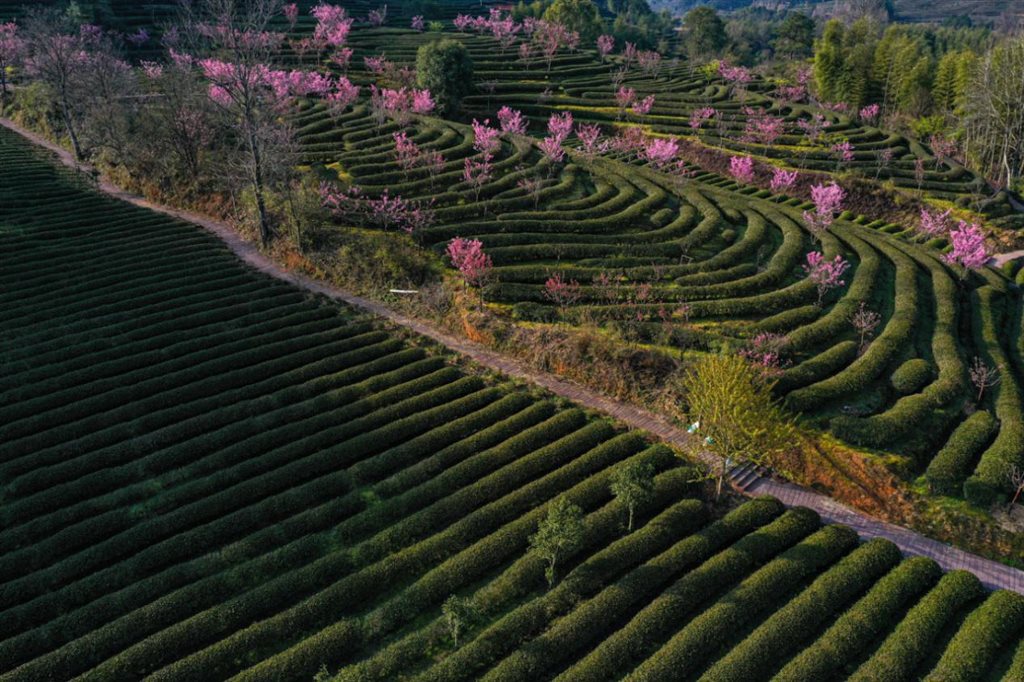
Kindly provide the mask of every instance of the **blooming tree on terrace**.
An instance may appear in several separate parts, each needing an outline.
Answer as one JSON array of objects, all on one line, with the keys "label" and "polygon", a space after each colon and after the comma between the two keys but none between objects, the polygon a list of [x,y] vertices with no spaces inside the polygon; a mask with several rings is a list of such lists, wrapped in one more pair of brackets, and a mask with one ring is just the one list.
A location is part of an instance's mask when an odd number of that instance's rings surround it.
[{"label": "blooming tree on terrace", "polygon": [[654,138],[645,145],[644,151],[645,157],[652,167],[660,170],[672,162],[676,157],[679,151],[678,141],[673,138]]},{"label": "blooming tree on terrace", "polygon": [[544,286],[544,296],[549,300],[559,306],[561,312],[564,314],[566,308],[577,302],[581,296],[581,287],[576,279],[568,280],[560,273],[556,272],[547,279]]},{"label": "blooming tree on terrace", "polygon": [[863,353],[867,346],[867,341],[881,322],[882,318],[880,314],[868,308],[865,301],[861,301],[857,309],[851,317],[851,324],[859,336],[858,353]]},{"label": "blooming tree on terrace", "polygon": [[552,164],[557,164],[562,162],[565,158],[565,152],[562,146],[563,139],[553,136],[547,136],[540,141],[539,147],[547,160]]},{"label": "blooming tree on terrace", "polygon": [[636,45],[632,42],[626,41],[624,45],[623,55],[624,65],[627,70],[630,66],[636,60],[638,52]]},{"label": "blooming tree on terrace", "polygon": [[783,358],[783,354],[788,338],[781,334],[766,332],[762,332],[753,338],[746,347],[740,350],[740,355],[748,360],[768,377],[777,377],[781,375],[785,364]]},{"label": "blooming tree on terrace", "polygon": [[767,146],[771,147],[783,133],[784,127],[783,119],[769,114],[761,108],[755,110],[748,107],[743,110],[748,116],[743,137],[744,141],[753,142],[758,142]]},{"label": "blooming tree on terrace", "polygon": [[918,228],[919,233],[926,238],[932,238],[942,236],[949,232],[952,226],[950,218],[952,211],[951,209],[942,212],[936,211],[930,211],[926,208],[922,208],[920,214],[920,222]]},{"label": "blooming tree on terrace", "polygon": [[818,239],[831,227],[837,215],[842,209],[842,203],[845,197],[845,191],[834,182],[826,186],[819,184],[811,187],[812,200],[815,205],[815,211],[804,211],[803,216],[804,221],[814,237]]},{"label": "blooming tree on terrace", "polygon": [[282,12],[289,26],[289,30],[294,30],[299,14],[299,8],[296,2],[283,5]]},{"label": "blooming tree on terrace", "polygon": [[564,112],[550,115],[547,127],[550,135],[562,141],[566,140],[573,130],[573,117],[571,112]]},{"label": "blooming tree on terrace", "polygon": [[473,189],[475,194],[475,201],[479,201],[479,197],[481,189],[492,177],[493,169],[491,163],[491,157],[485,154],[482,160],[477,160],[467,156],[464,160],[463,176],[463,181]]},{"label": "blooming tree on terrace", "polygon": [[565,47],[572,49],[579,41],[579,34],[568,29],[563,25],[555,22],[539,20],[532,23],[532,39],[538,46],[545,59],[548,73],[550,71],[554,58],[560,48]]},{"label": "blooming tree on terrace", "polygon": [[347,16],[346,10],[342,7],[321,2],[312,9],[311,14],[317,19],[312,38],[312,44],[317,52],[318,63],[323,53],[328,50],[338,50],[343,47],[351,30],[353,20]]},{"label": "blooming tree on terrace", "polygon": [[625,112],[636,100],[636,93],[635,89],[623,86],[618,88],[615,97],[617,106],[619,110],[618,117],[621,118]]},{"label": "blooming tree on terrace", "polygon": [[500,149],[500,139],[501,131],[495,128],[489,127],[489,119],[485,119],[482,123],[473,118],[472,127],[474,137],[473,148],[477,151],[484,155],[485,159],[489,159]]},{"label": "blooming tree on terrace", "polygon": [[13,22],[0,23],[0,110],[6,102],[8,92],[7,81],[7,72],[9,68],[19,63],[25,53],[26,46],[24,39],[18,34],[18,26]]},{"label": "blooming tree on terrace", "polygon": [[641,100],[634,102],[632,106],[633,113],[639,117],[647,116],[651,111],[655,102],[655,95],[649,95]]},{"label": "blooming tree on terrace", "polygon": [[482,241],[475,239],[467,239],[456,237],[450,241],[446,249],[446,253],[452,264],[459,272],[467,286],[482,286],[491,274],[493,267],[491,257],[484,252]]},{"label": "blooming tree on terrace", "polygon": [[770,188],[773,193],[784,193],[793,187],[798,177],[798,171],[787,171],[782,168],[777,167],[773,169],[773,174],[770,183]]},{"label": "blooming tree on terrace", "polygon": [[385,23],[387,14],[387,5],[385,4],[376,9],[369,11],[367,17],[367,22],[372,26],[378,27],[383,25]]},{"label": "blooming tree on terrace", "polygon": [[497,116],[502,132],[522,135],[526,133],[527,129],[527,124],[525,119],[520,111],[512,109],[508,106],[504,106],[497,112]]},{"label": "blooming tree on terrace", "polygon": [[636,57],[638,66],[646,77],[656,77],[659,70],[662,58],[660,54],[655,51],[646,50],[638,53]]},{"label": "blooming tree on terrace", "polygon": [[689,122],[690,127],[695,131],[699,130],[702,127],[703,123],[713,118],[717,115],[717,110],[710,107],[705,107],[694,110],[691,114]]},{"label": "blooming tree on terrace", "polygon": [[736,180],[745,184],[752,184],[755,178],[754,171],[753,159],[750,157],[730,157],[730,167],[729,172]]},{"label": "blooming tree on terrace", "polygon": [[421,32],[425,30],[426,26],[424,18],[422,15],[417,15],[412,17],[410,24],[411,29],[418,32]]},{"label": "blooming tree on terrace", "polygon": [[601,127],[597,124],[577,124],[576,133],[581,145],[580,149],[587,157],[592,156],[599,151],[599,141],[601,137]]},{"label": "blooming tree on terrace", "polygon": [[978,270],[988,263],[989,256],[985,241],[984,233],[979,225],[960,221],[957,229],[952,230],[949,234],[952,247],[951,251],[945,255],[945,261],[961,268],[961,279],[965,279],[970,270]]},{"label": "blooming tree on terrace", "polygon": [[337,118],[350,106],[358,99],[359,91],[359,87],[353,84],[345,76],[339,76],[335,85],[334,90],[327,95],[325,99],[328,108],[328,112],[332,117]]},{"label": "blooming tree on terrace", "polygon": [[596,41],[597,50],[602,62],[604,62],[614,49],[615,40],[613,36],[605,34],[598,37]]},{"label": "blooming tree on terrace", "polygon": [[844,140],[835,144],[831,147],[831,151],[835,154],[839,163],[849,163],[855,160],[853,145],[847,140]]},{"label": "blooming tree on terrace", "polygon": [[796,125],[803,130],[810,144],[816,144],[826,129],[830,127],[831,123],[821,114],[815,112],[810,119],[799,119]]},{"label": "blooming tree on terrace", "polygon": [[820,307],[823,303],[824,297],[828,292],[845,284],[842,278],[850,265],[842,256],[837,254],[833,260],[826,260],[823,254],[818,251],[813,251],[806,254],[806,263],[802,266],[809,280],[816,286],[818,298],[816,303]]},{"label": "blooming tree on terrace", "polygon": [[878,121],[881,111],[880,105],[876,104],[872,104],[859,109],[859,117],[863,123],[870,125],[874,125]]}]

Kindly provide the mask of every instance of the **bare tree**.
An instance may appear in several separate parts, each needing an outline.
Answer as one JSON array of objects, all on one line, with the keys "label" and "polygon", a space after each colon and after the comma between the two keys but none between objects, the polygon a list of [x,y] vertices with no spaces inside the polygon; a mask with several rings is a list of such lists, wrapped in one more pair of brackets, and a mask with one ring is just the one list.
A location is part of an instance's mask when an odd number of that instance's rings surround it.
[{"label": "bare tree", "polygon": [[281,0],[200,0],[194,4],[183,3],[178,31],[185,48],[193,54],[211,56],[199,61],[204,74],[211,82],[211,95],[232,122],[235,135],[241,148],[243,161],[241,167],[256,204],[261,241],[267,244],[274,234],[267,207],[266,196],[268,186],[276,172],[274,151],[285,132],[279,124],[280,102],[266,85],[266,75],[284,36],[270,30],[281,9]]},{"label": "bare tree", "polygon": [[969,369],[969,374],[971,382],[978,391],[977,400],[980,403],[986,388],[993,387],[999,383],[1001,379],[998,369],[989,366],[979,357],[975,357]]},{"label": "bare tree", "polygon": [[990,50],[977,64],[966,93],[964,112],[964,152],[998,185],[1012,187],[1024,174],[1024,36],[1007,39]]},{"label": "bare tree", "polygon": [[867,345],[867,340],[879,325],[882,319],[880,314],[866,307],[866,303],[862,300],[857,309],[851,317],[851,324],[859,335],[859,340],[858,353],[862,353]]},{"label": "bare tree", "polygon": [[1012,510],[1024,489],[1024,469],[1015,464],[1010,464],[1007,473],[1007,479],[1014,489],[1014,493],[1008,505],[1008,509]]}]

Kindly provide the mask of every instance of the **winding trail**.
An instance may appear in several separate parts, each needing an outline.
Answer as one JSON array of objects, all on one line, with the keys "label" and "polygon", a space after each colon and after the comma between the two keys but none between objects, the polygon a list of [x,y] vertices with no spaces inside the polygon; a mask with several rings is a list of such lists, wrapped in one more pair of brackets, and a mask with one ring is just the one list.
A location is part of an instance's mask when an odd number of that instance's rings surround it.
[{"label": "winding trail", "polygon": [[[101,178],[97,186],[104,193],[137,206],[169,215],[198,225],[219,237],[241,260],[260,271],[304,289],[370,312],[440,343],[483,366],[510,376],[528,381],[588,408],[600,411],[631,427],[645,431],[676,447],[687,448],[693,439],[687,432],[652,412],[607,397],[595,391],[547,373],[534,370],[519,361],[474,342],[454,336],[432,325],[397,312],[382,304],[285,269],[242,238],[227,224],[202,215],[157,204],[120,188]],[[849,525],[864,539],[883,537],[895,543],[905,555],[920,555],[932,558],[945,570],[964,569],[974,573],[988,588],[1003,588],[1024,594],[1024,572],[928,538],[911,530],[879,520],[842,504],[827,496],[793,484],[738,469],[731,475],[743,481],[738,488],[749,495],[772,495],[788,506],[804,506],[816,510],[825,522]],[[96,176],[93,166],[76,161],[70,152],[3,117],[0,124],[56,154],[65,165]]]}]

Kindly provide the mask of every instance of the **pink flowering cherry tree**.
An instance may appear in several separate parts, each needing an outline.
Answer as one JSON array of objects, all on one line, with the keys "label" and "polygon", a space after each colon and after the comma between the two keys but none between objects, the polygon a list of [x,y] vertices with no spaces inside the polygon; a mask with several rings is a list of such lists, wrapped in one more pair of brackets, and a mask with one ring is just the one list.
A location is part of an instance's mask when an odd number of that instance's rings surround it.
[{"label": "pink flowering cherry tree", "polygon": [[831,260],[827,260],[820,251],[813,251],[806,254],[806,262],[802,267],[808,278],[816,287],[818,298],[816,304],[820,307],[823,303],[825,295],[831,290],[841,287],[845,284],[843,276],[851,265],[838,254]]},{"label": "pink flowering cherry tree", "polygon": [[581,297],[582,293],[580,283],[574,279],[566,279],[560,272],[556,272],[546,280],[543,291],[545,298],[557,305],[563,315],[568,307],[577,302]]},{"label": "pink flowering cherry tree", "polygon": [[788,171],[779,167],[773,168],[773,174],[770,183],[770,188],[773,193],[780,194],[788,191],[794,186],[798,178],[798,171]]},{"label": "pink flowering cherry tree", "polygon": [[473,286],[480,287],[487,281],[493,270],[492,258],[484,252],[481,240],[456,237],[447,244],[446,253],[453,267],[458,270],[466,286]]},{"label": "pink flowering cherry tree", "polygon": [[521,135],[526,134],[527,130],[527,123],[522,113],[507,106],[502,106],[497,113],[497,116],[502,132]]},{"label": "pink flowering cherry tree", "polygon": [[26,49],[26,44],[24,39],[19,33],[18,25],[13,22],[0,23],[0,111],[5,105],[8,93],[7,72],[21,61],[25,55]]},{"label": "pink flowering cherry tree", "polygon": [[636,116],[641,118],[648,115],[651,111],[655,102],[655,95],[648,95],[641,100],[635,101],[632,105],[632,111]]},{"label": "pink flowering cherry tree", "polygon": [[599,36],[596,40],[596,44],[598,53],[602,62],[604,62],[614,49],[615,40],[612,35],[605,34]]},{"label": "pink flowering cherry tree", "polygon": [[636,93],[635,89],[623,86],[618,88],[615,98],[618,109],[618,118],[622,118],[626,110],[633,105],[636,100]]},{"label": "pink flowering cherry tree", "polygon": [[595,155],[599,150],[599,143],[601,136],[601,128],[597,123],[585,124],[580,123],[576,127],[576,135],[580,142],[580,150],[584,155],[589,157]]},{"label": "pink flowering cherry tree", "polygon": [[691,114],[689,121],[689,125],[694,131],[698,131],[704,123],[715,117],[717,114],[717,110],[711,107],[702,107],[694,110]]},{"label": "pink flowering cherry tree", "polygon": [[678,141],[673,138],[654,138],[647,142],[644,149],[644,155],[650,165],[655,169],[659,170],[664,168],[674,161],[679,151],[679,146]]},{"label": "pink flowering cherry tree", "polygon": [[463,181],[474,190],[475,201],[479,201],[479,198],[482,187],[490,181],[493,175],[493,169],[490,156],[484,155],[482,159],[475,159],[471,157],[464,158]]},{"label": "pink flowering cherry tree", "polygon": [[736,156],[730,158],[730,165],[729,169],[730,175],[739,182],[746,184],[752,184],[755,178],[754,169],[754,163],[752,158],[747,156]]},{"label": "pink flowering cherry tree", "polygon": [[924,238],[929,239],[944,236],[952,229],[951,216],[952,210],[948,209],[945,211],[931,211],[926,208],[922,208],[920,214],[920,221],[918,227],[918,231]]},{"label": "pink flowering cherry tree", "polygon": [[814,211],[804,211],[803,216],[804,221],[814,237],[820,240],[821,236],[831,227],[836,217],[842,210],[842,203],[845,198],[845,191],[835,183],[827,185],[818,184],[811,188],[812,200],[815,206]]},{"label": "pink flowering cherry tree", "polygon": [[984,233],[978,224],[969,224],[964,221],[960,221],[958,227],[949,233],[952,248],[945,256],[946,263],[959,267],[961,271],[960,276],[961,280],[965,279],[970,271],[980,269],[986,265],[989,259]]}]

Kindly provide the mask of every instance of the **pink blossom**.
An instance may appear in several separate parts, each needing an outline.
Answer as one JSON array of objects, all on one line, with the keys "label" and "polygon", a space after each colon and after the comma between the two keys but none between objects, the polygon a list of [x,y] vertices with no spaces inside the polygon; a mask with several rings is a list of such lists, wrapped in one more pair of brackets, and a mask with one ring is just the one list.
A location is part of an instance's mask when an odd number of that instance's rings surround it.
[{"label": "pink blossom", "polygon": [[806,263],[802,266],[811,282],[815,284],[818,295],[817,305],[821,305],[825,296],[830,290],[843,286],[845,282],[841,277],[851,265],[838,254],[832,261],[826,260],[821,252],[813,251],[806,254]]},{"label": "pink blossom", "polygon": [[226,108],[230,107],[233,103],[234,100],[228,90],[221,86],[214,84],[209,84],[208,93],[211,100],[220,106]]},{"label": "pink blossom", "polygon": [[771,147],[782,133],[784,126],[783,119],[771,115],[759,108],[755,110],[748,107],[743,110],[749,117],[745,125],[743,140],[747,142],[757,142]]},{"label": "pink blossom", "polygon": [[383,56],[369,56],[364,58],[364,63],[366,68],[371,74],[380,75],[387,71],[391,63]]},{"label": "pink blossom", "polygon": [[719,66],[719,75],[724,79],[736,86],[741,87],[750,83],[753,79],[751,73],[745,68],[740,66],[734,67],[729,65],[728,62],[722,61]]},{"label": "pink blossom", "polygon": [[413,16],[410,24],[411,29],[415,31],[421,32],[425,30],[425,23],[423,15],[417,15]]},{"label": "pink blossom", "polygon": [[777,98],[785,102],[792,102],[796,103],[804,101],[807,96],[807,89],[805,85],[782,85],[776,89],[775,94]]},{"label": "pink blossom", "polygon": [[146,28],[140,27],[136,32],[125,37],[125,40],[138,48],[150,40],[150,36]]},{"label": "pink blossom", "polygon": [[860,119],[865,123],[873,125],[877,120],[881,112],[881,107],[877,104],[871,104],[860,109],[859,114]]},{"label": "pink blossom", "polygon": [[623,54],[625,64],[627,68],[636,59],[638,51],[634,43],[626,41],[625,44]]},{"label": "pink blossom", "polygon": [[621,114],[636,101],[636,94],[635,89],[622,86],[618,88],[615,98]]},{"label": "pink blossom", "polygon": [[650,113],[655,102],[655,95],[647,95],[644,99],[634,102],[632,106],[632,109],[635,115],[640,116],[645,116]]},{"label": "pink blossom", "polygon": [[147,78],[155,80],[161,77],[163,73],[163,66],[157,63],[148,61],[144,61],[141,63],[142,71]]},{"label": "pink blossom", "polygon": [[950,232],[951,251],[945,255],[945,260],[952,265],[956,265],[962,267],[961,279],[965,278],[969,271],[979,269],[986,265],[989,259],[983,231],[978,224],[969,224],[964,221],[960,221],[958,227]]},{"label": "pink blossom", "polygon": [[836,154],[840,162],[845,163],[849,163],[855,160],[853,145],[848,140],[844,140],[835,144],[831,147],[831,151]]},{"label": "pink blossom", "polygon": [[473,146],[475,150],[489,157],[496,153],[500,147],[500,143],[499,138],[502,131],[489,127],[489,119],[485,119],[482,123],[473,118],[472,127],[474,139]]},{"label": "pink blossom", "polygon": [[824,116],[819,113],[815,113],[810,119],[801,119],[797,121],[797,126],[804,130],[809,142],[814,143],[819,139],[822,134],[831,124]]},{"label": "pink blossom", "polygon": [[453,21],[455,28],[460,31],[465,31],[471,27],[473,23],[473,18],[468,15],[462,14],[458,14]]},{"label": "pink blossom", "polygon": [[404,171],[408,172],[417,166],[419,162],[420,152],[418,145],[412,140],[408,136],[404,131],[399,131],[392,134],[396,147],[396,160],[398,164]]},{"label": "pink blossom", "polygon": [[566,140],[573,130],[573,117],[571,112],[564,112],[560,114],[552,114],[549,119],[547,126],[548,131],[551,135],[559,140],[560,145],[562,141]]},{"label": "pink blossom", "polygon": [[577,302],[581,296],[581,288],[577,280],[566,280],[561,273],[556,272],[547,279],[544,286],[544,296],[551,301],[563,309]]},{"label": "pink blossom", "polygon": [[643,73],[650,77],[656,77],[660,66],[662,58],[659,52],[646,50],[637,53],[636,57],[638,65]]},{"label": "pink blossom", "polygon": [[337,50],[331,55],[330,60],[340,68],[343,72],[347,71],[354,51],[352,48],[344,47]]},{"label": "pink blossom", "polygon": [[477,160],[467,156],[464,160],[463,177],[464,182],[474,189],[477,201],[479,199],[479,195],[481,188],[492,178],[492,168],[489,155],[485,155],[482,160]]},{"label": "pink blossom", "polygon": [[387,9],[387,5],[382,5],[382,6],[369,12],[367,16],[367,22],[372,26],[381,26],[386,22]]},{"label": "pink blossom", "polygon": [[410,109],[414,114],[427,115],[433,111],[435,104],[431,92],[427,89],[415,89],[411,91],[411,98]]},{"label": "pink blossom", "polygon": [[735,156],[730,158],[730,167],[729,172],[737,181],[746,184],[751,184],[754,180],[754,171],[753,158],[746,156],[741,157]]},{"label": "pink blossom", "polygon": [[746,348],[742,349],[739,354],[759,368],[766,376],[773,377],[779,376],[782,372],[785,364],[783,360],[783,353],[789,339],[783,335],[767,332],[763,332],[754,337]]},{"label": "pink blossom", "polygon": [[542,139],[539,145],[540,149],[548,160],[553,163],[559,163],[563,161],[565,157],[565,152],[561,145],[563,140],[554,136],[549,136]]},{"label": "pink blossom", "polygon": [[352,26],[353,20],[347,17],[345,8],[321,2],[312,9],[311,13],[317,20],[317,24],[314,30],[313,37],[314,41],[323,47],[340,47],[345,43]]},{"label": "pink blossom", "polygon": [[576,128],[576,134],[581,143],[582,151],[588,155],[593,155],[598,149],[598,142],[601,136],[601,127],[597,124],[578,124]]},{"label": "pink blossom", "polygon": [[496,114],[503,132],[522,135],[526,133],[527,127],[526,121],[520,111],[512,109],[507,106],[502,106]]},{"label": "pink blossom", "polygon": [[523,42],[519,44],[518,53],[519,59],[525,62],[530,60],[532,56],[532,48],[531,43]]},{"label": "pink blossom", "polygon": [[450,241],[446,249],[446,253],[452,264],[460,273],[467,284],[477,286],[483,283],[490,273],[493,267],[491,258],[483,251],[483,243],[479,240],[456,237]]},{"label": "pink blossom", "polygon": [[282,11],[289,25],[290,29],[294,29],[295,25],[296,25],[299,13],[299,9],[297,3],[290,3],[282,6]]},{"label": "pink blossom", "polygon": [[654,138],[647,143],[644,150],[645,156],[649,163],[656,169],[662,168],[674,160],[679,150],[678,142],[672,138]]},{"label": "pink blossom", "polygon": [[770,184],[770,188],[773,193],[782,193],[790,189],[795,183],[798,178],[798,171],[787,171],[782,168],[777,167],[773,169],[773,175]]},{"label": "pink blossom", "polygon": [[645,140],[643,132],[639,127],[628,127],[613,137],[609,143],[609,148],[629,156],[634,154],[639,155],[644,151]]},{"label": "pink blossom", "polygon": [[803,215],[803,219],[814,236],[818,238],[830,228],[836,216],[842,209],[842,202],[845,198],[845,191],[834,182],[826,186],[819,184],[811,187],[812,200],[815,205],[815,212],[805,211]]},{"label": "pink blossom", "polygon": [[920,214],[920,224],[918,230],[925,236],[930,238],[945,235],[951,228],[950,219],[951,213],[951,209],[943,212],[930,212],[927,208],[922,208]]},{"label": "pink blossom", "polygon": [[597,38],[596,42],[598,53],[603,62],[614,48],[615,39],[612,35],[604,34]]},{"label": "pink blossom", "polygon": [[334,91],[328,94],[326,98],[329,112],[332,116],[338,116],[346,109],[358,99],[359,87],[351,83],[347,78],[342,76],[337,79]]},{"label": "pink blossom", "polygon": [[705,121],[709,120],[717,115],[716,109],[709,107],[705,107],[694,110],[691,114],[689,124],[693,130],[699,130]]}]

